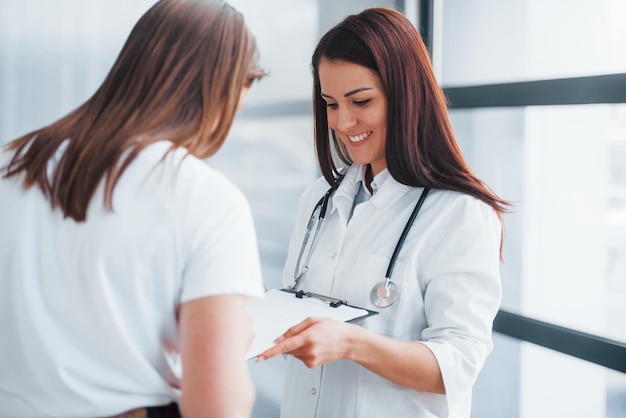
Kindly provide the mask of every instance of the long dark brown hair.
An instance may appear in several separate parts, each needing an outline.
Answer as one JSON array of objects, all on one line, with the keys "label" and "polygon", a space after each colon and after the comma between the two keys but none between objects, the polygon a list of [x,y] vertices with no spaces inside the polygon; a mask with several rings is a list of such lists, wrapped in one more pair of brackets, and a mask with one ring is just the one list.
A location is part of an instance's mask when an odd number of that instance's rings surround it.
[{"label": "long dark brown hair", "polygon": [[419,34],[408,19],[395,10],[383,8],[371,8],[346,18],[331,29],[320,39],[312,58],[312,68],[314,81],[313,96],[315,123],[315,146],[322,173],[331,186],[341,180],[341,174],[335,163],[334,152],[344,164],[353,164],[346,148],[332,131],[332,146],[329,136],[326,102],[322,99],[319,72],[319,65],[322,58],[332,61],[342,60],[366,67],[377,73],[381,80],[388,102],[387,116],[386,161],[390,175],[400,183],[416,187],[424,187],[459,191],[473,196],[493,207],[500,218],[510,204],[500,198],[472,173],[459,148],[449,121],[446,99],[436,80],[427,50]]},{"label": "long dark brown hair", "polygon": [[[214,154],[224,142],[232,124],[242,90],[264,75],[257,63],[257,48],[253,37],[245,25],[242,15],[225,2],[217,0],[161,0],[149,9],[136,23],[111,70],[95,94],[77,109],[48,126],[29,133],[11,142],[7,149],[16,151],[8,166],[3,168],[6,179],[24,173],[23,185],[25,189],[37,184],[54,208],[60,208],[65,216],[78,221],[85,221],[88,206],[100,182],[105,179],[105,206],[111,210],[113,191],[121,175],[142,149],[154,142],[165,139],[174,143],[173,148],[183,147],[198,158],[206,158]],[[68,144],[51,178],[47,174],[47,165],[63,142]]]}]

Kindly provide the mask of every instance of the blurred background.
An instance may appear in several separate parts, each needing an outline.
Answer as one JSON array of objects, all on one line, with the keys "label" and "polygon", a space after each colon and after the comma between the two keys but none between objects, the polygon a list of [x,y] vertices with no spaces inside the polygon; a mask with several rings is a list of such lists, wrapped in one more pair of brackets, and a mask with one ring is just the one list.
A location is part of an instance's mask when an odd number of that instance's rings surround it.
[{"label": "blurred background", "polygon": [[[419,0],[393,1],[347,0],[231,0],[231,4],[243,13],[259,44],[262,65],[271,75],[254,86],[223,149],[207,162],[225,172],[248,196],[255,216],[266,288],[281,287],[282,267],[300,192],[319,175],[313,150],[310,57],[320,35],[346,15],[374,5],[400,8],[422,32],[429,46],[437,76],[448,95],[453,128],[472,169],[502,197],[515,203],[512,212],[505,216],[504,262],[502,269],[504,311],[583,334],[588,334],[615,347],[626,347],[626,102],[626,0]],[[153,0],[0,0],[0,145],[55,120],[86,100],[103,80],[136,20],[153,4]],[[626,357],[614,359],[617,367],[601,365],[513,337],[509,332],[495,332],[495,348],[476,384],[472,417],[550,418],[554,417],[609,418],[626,417]],[[277,418],[281,399],[284,359],[276,358],[264,363],[249,363],[257,389],[254,418]]]}]

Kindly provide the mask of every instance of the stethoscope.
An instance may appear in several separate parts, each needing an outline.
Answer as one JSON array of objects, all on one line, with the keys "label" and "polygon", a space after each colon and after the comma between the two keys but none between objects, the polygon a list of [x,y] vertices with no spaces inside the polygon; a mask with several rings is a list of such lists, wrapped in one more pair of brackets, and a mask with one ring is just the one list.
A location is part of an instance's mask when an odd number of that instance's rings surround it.
[{"label": "stethoscope", "polygon": [[[337,188],[332,186],[316,204],[309,219],[302,245],[300,249],[294,272],[294,283],[290,289],[296,291],[303,276],[309,269],[309,264],[316,241],[327,210],[330,198]],[[398,256],[410,229],[429,191],[429,188],[424,188],[417,203],[410,216],[397,243],[390,261],[385,276],[385,280],[378,283],[373,287],[370,293],[370,298],[373,305],[380,308],[385,308],[390,306],[397,300],[398,290],[397,285],[391,281],[391,276]],[[300,264],[315,222],[315,213],[319,208],[319,213],[316,226],[311,245],[307,254],[303,268],[300,271]]]}]

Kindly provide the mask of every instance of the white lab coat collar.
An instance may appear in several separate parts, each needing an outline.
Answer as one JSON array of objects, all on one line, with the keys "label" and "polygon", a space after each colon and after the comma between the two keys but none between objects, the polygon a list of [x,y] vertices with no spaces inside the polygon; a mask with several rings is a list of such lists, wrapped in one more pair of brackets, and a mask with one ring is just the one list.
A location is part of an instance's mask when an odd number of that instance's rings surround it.
[{"label": "white lab coat collar", "polygon": [[384,169],[374,177],[370,185],[372,189],[372,193],[370,193],[366,186],[366,181],[365,177],[367,170],[367,166],[361,165],[357,179],[355,184],[357,192],[360,188],[360,183],[362,183],[365,191],[369,197],[368,200],[375,194],[376,194],[381,185],[385,182],[390,175],[387,168]]},{"label": "white lab coat collar", "polygon": [[[356,194],[358,190],[359,183],[364,177],[366,165],[356,164],[347,168],[345,175],[341,183],[332,198],[332,206],[330,209],[330,214],[337,210],[344,219],[348,217]],[[396,181],[386,169],[377,175],[378,191],[368,200],[378,208],[383,211],[387,209],[409,190],[411,186],[404,185]]]}]

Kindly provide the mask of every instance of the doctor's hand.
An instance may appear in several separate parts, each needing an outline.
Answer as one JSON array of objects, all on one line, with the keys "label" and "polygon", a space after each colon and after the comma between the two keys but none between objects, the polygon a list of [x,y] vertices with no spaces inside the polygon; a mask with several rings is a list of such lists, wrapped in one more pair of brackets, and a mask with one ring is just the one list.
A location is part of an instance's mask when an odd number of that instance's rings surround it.
[{"label": "doctor's hand", "polygon": [[286,354],[291,355],[302,361],[308,368],[313,368],[341,359],[349,359],[350,350],[354,348],[352,342],[356,341],[354,337],[363,329],[356,325],[327,318],[310,317],[289,329],[275,341],[275,345],[258,356],[257,361],[267,360],[279,354]]}]

